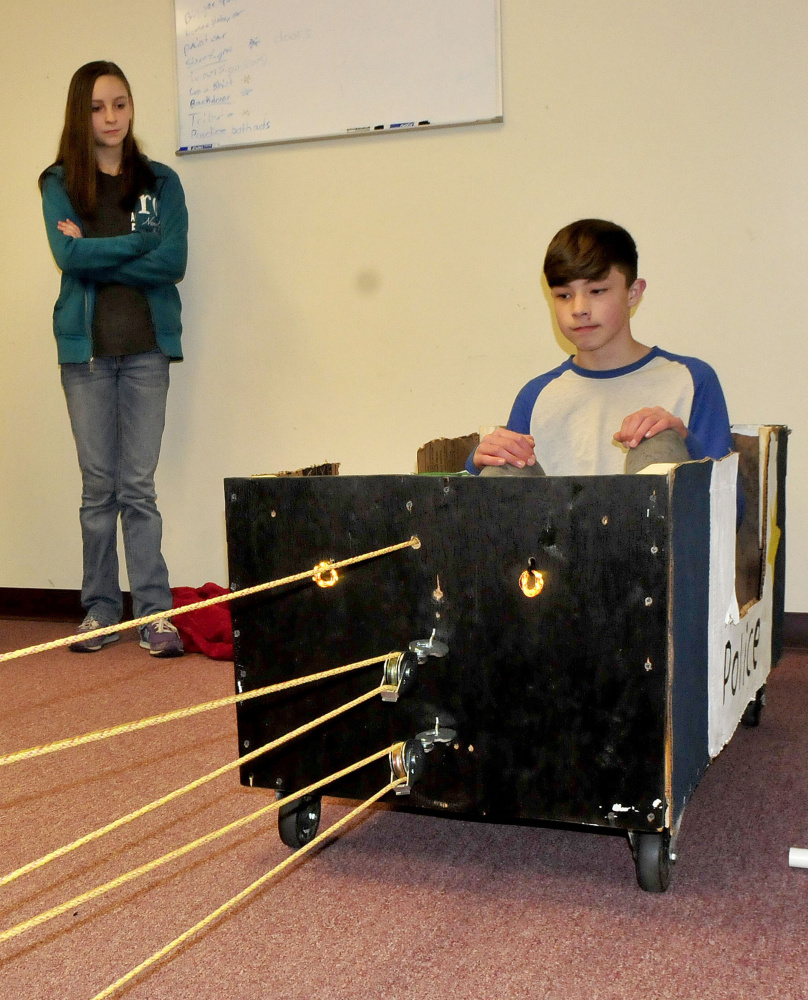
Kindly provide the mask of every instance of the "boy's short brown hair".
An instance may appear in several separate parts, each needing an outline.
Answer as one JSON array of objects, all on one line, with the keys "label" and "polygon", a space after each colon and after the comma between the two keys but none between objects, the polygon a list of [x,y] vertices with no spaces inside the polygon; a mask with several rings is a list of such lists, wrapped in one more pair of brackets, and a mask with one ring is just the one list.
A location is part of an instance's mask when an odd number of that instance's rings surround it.
[{"label": "boy's short brown hair", "polygon": [[614,223],[598,219],[584,219],[572,223],[560,230],[553,238],[548,247],[544,262],[544,274],[550,287],[562,286],[579,279],[594,281],[604,279],[613,266],[625,276],[627,288],[637,280],[638,255],[636,245],[632,237],[625,229]]}]

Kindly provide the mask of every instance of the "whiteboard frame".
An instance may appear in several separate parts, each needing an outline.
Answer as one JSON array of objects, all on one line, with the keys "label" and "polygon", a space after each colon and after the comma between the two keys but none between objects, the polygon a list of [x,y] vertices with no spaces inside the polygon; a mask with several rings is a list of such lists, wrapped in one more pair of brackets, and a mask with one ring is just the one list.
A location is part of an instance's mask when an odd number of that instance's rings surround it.
[{"label": "whiteboard frame", "polygon": [[[175,78],[177,97],[175,112],[177,143],[176,156],[183,156],[197,153],[298,143],[316,142],[326,139],[354,138],[358,136],[381,135],[430,131],[437,129],[466,127],[472,125],[501,124],[503,120],[501,0],[491,0],[494,21],[495,51],[496,113],[483,117],[473,117],[456,121],[388,123],[382,125],[357,127],[295,136],[285,136],[278,138],[261,138],[231,142],[205,142],[193,145],[183,145],[183,117],[182,102],[190,96],[188,92],[182,89],[184,76],[180,61],[181,56],[180,39],[178,32],[180,14],[188,8],[188,0],[174,0],[175,26]],[[219,0],[220,4],[232,0]]]}]

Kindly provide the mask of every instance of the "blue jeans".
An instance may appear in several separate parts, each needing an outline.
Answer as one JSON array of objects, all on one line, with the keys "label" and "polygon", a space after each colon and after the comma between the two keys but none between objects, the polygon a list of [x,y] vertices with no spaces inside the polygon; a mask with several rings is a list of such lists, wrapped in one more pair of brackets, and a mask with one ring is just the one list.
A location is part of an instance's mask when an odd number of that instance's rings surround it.
[{"label": "blue jeans", "polygon": [[64,363],[60,371],[82,476],[82,498],[80,517],[83,546],[83,578],[81,600],[85,611],[104,625],[117,623],[123,615],[117,549],[117,521],[120,513],[127,570],[135,618],[172,608],[172,601],[166,565],[161,553],[162,521],[157,507],[154,480],[164,426],[169,376],[169,359],[158,350],[136,355],[98,358],[87,364]]}]

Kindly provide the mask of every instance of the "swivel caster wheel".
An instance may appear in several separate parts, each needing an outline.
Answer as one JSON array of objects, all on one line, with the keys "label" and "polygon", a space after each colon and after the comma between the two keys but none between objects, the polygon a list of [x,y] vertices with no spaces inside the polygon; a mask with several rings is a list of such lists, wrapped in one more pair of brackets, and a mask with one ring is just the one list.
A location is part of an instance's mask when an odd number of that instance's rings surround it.
[{"label": "swivel caster wheel", "polygon": [[755,699],[748,704],[745,709],[741,718],[742,725],[747,728],[756,728],[760,723],[760,719],[762,710],[766,703],[765,684],[757,693]]},{"label": "swivel caster wheel", "polygon": [[649,892],[665,892],[670,885],[672,860],[670,846],[670,835],[667,830],[660,833],[652,833],[640,832],[635,835],[635,858],[637,881],[642,889]]},{"label": "swivel caster wheel", "polygon": [[278,814],[278,828],[281,841],[287,846],[296,850],[308,844],[317,835],[321,812],[321,800],[319,796],[305,796],[301,799],[297,799],[284,806],[280,807]]}]

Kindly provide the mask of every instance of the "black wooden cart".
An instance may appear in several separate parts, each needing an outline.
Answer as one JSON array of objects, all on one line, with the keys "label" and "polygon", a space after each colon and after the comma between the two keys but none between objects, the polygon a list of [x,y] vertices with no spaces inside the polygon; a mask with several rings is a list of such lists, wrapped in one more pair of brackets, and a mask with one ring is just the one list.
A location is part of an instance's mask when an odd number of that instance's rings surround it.
[{"label": "black wooden cart", "polygon": [[[422,655],[414,687],[393,704],[377,699],[242,769],[242,782],[288,794],[398,740],[436,729],[457,734],[447,742],[436,741],[423,776],[413,787],[405,807],[494,821],[562,822],[627,831],[641,887],[657,892],[666,889],[684,806],[709,763],[707,668],[711,462],[680,465],[667,474],[534,480],[435,476],[396,476],[229,479],[225,485],[231,585],[235,590],[298,572],[323,560],[340,560],[417,536],[421,545],[340,570],[338,585],[325,589],[308,580],[233,604],[236,688],[247,690],[432,640],[448,648],[445,655]],[[238,706],[238,735],[244,753],[380,684],[379,666]],[[300,846],[316,833],[320,801],[311,799],[290,804],[280,817],[281,836],[291,846]],[[329,787],[328,794],[363,800],[389,779],[389,765],[380,762]],[[746,721],[755,722],[772,652],[759,641]],[[772,636],[779,643],[783,587]]]}]

